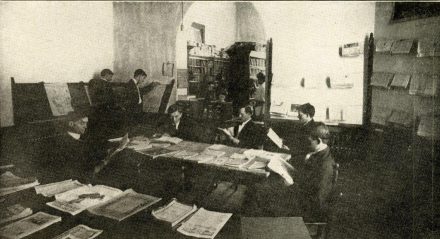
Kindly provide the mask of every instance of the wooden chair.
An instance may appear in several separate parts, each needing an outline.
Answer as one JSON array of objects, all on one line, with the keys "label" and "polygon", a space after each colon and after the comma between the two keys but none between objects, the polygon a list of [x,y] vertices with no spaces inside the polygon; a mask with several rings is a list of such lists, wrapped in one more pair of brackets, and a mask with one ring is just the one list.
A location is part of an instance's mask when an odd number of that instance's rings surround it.
[{"label": "wooden chair", "polygon": [[[333,192],[330,197],[330,208],[326,213],[324,222],[317,222],[305,223],[307,228],[308,228],[310,236],[314,239],[326,239],[330,233],[330,228],[331,230],[330,224],[329,226],[331,220],[332,208],[331,208],[335,198],[334,193],[334,189]],[[338,180],[339,174],[339,168],[340,166],[337,162],[333,167],[333,186],[335,186]]]}]

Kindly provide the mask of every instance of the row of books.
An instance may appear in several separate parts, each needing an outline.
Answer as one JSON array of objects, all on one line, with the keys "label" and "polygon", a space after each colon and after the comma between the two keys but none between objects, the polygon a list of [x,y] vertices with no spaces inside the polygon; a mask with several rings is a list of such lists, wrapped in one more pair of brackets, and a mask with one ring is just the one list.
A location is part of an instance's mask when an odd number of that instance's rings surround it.
[{"label": "row of books", "polygon": [[438,74],[426,74],[424,73],[410,74],[394,73],[386,72],[377,72],[373,73],[370,85],[378,87],[388,88],[395,87],[405,89],[407,89],[409,84],[409,94],[413,95],[430,96],[437,96],[439,89],[439,85],[438,83],[440,79]]},{"label": "row of books", "polygon": [[265,65],[265,59],[254,58],[250,58],[249,60],[250,66],[254,66],[263,67],[264,69]]}]

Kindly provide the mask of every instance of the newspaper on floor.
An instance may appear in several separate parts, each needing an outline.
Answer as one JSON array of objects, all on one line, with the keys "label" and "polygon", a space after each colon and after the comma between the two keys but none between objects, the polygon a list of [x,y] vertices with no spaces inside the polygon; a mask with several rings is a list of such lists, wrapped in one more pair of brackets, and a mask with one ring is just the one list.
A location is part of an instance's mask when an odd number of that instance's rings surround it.
[{"label": "newspaper on floor", "polygon": [[85,186],[76,180],[74,181],[71,179],[42,185],[35,186],[35,190],[37,194],[41,194],[46,197],[51,197],[57,194],[59,194],[82,186]]},{"label": "newspaper on floor", "polygon": [[153,142],[162,142],[174,144],[177,144],[183,141],[183,140],[177,137],[164,136],[160,136],[162,137],[152,139]]},{"label": "newspaper on floor", "polygon": [[57,236],[52,239],[91,239],[96,237],[101,234],[103,230],[94,229],[84,225],[80,224]]},{"label": "newspaper on floor", "polygon": [[9,206],[0,210],[0,224],[6,223],[7,222],[16,220],[21,218],[26,217],[32,214],[33,213],[32,209],[23,207],[23,206],[19,204],[15,204],[10,206]]},{"label": "newspaper on floor", "polygon": [[175,199],[173,199],[170,203],[158,209],[152,211],[152,214],[156,219],[170,223],[172,228],[173,227],[175,226],[179,223],[186,218],[191,214],[197,210],[197,206],[195,205],[192,206],[183,204],[179,202]]},{"label": "newspaper on floor", "polygon": [[89,185],[87,185],[74,189],[55,195],[55,201],[46,203],[48,205],[59,210],[75,215],[91,207],[107,201],[113,198],[122,193],[122,191],[118,189],[102,185],[97,185],[93,186]]},{"label": "newspaper on floor", "polygon": [[106,202],[98,205],[87,210],[93,214],[102,216],[121,221],[154,204],[160,201],[162,199],[153,196],[137,193],[133,189],[128,189],[121,194]]},{"label": "newspaper on floor", "polygon": [[38,180],[34,177],[21,178],[21,177],[14,175],[12,172],[8,171],[4,172],[6,173],[1,174],[0,179],[0,196],[2,196],[6,195],[33,187],[39,184]]},{"label": "newspaper on floor", "polygon": [[52,215],[43,212],[39,212],[30,216],[8,225],[4,227],[0,228],[0,237],[10,239],[19,239],[41,230],[57,222],[61,222],[61,217]]},{"label": "newspaper on floor", "polygon": [[176,230],[184,235],[191,236],[201,238],[214,238],[223,227],[233,214],[231,213],[223,213],[205,210],[204,208],[201,208],[195,213]]}]

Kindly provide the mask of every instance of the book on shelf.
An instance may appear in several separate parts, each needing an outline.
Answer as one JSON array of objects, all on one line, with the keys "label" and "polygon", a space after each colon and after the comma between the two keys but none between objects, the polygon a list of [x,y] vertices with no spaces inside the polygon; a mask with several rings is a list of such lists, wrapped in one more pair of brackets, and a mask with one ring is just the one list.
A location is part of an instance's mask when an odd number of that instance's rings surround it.
[{"label": "book on shelf", "polygon": [[11,171],[7,171],[0,175],[0,196],[2,196],[17,192],[23,190],[34,187],[34,186],[39,185],[39,184],[38,180],[34,177],[28,177],[24,178],[14,175]]},{"label": "book on shelf", "polygon": [[161,198],[156,197],[135,192],[133,189],[127,189],[127,190],[113,198],[105,202],[95,206],[88,209],[89,212],[96,215],[102,216],[116,220],[121,221],[139,212],[160,201]]},{"label": "book on shelf", "polygon": [[197,210],[197,206],[195,205],[189,205],[183,204],[177,201],[177,199],[173,199],[171,202],[164,206],[152,211],[152,214],[156,219],[169,223],[173,228],[186,218]]},{"label": "book on shelf", "polygon": [[30,215],[33,213],[32,209],[23,207],[23,206],[19,204],[16,204],[9,206],[0,210],[0,224],[1,224],[19,219]]},{"label": "book on shelf", "polygon": [[122,191],[118,189],[102,185],[84,185],[84,186],[74,189],[55,195],[55,201],[49,202],[45,204],[59,210],[66,212],[72,215],[76,215],[85,210],[91,207],[95,206],[99,204],[107,201],[119,195]]},{"label": "book on shelf", "polygon": [[74,181],[71,179],[42,185],[35,186],[36,195],[37,194],[41,194],[46,197],[51,197],[57,194],[58,194],[80,187],[85,185],[82,184],[76,180]]},{"label": "book on shelf", "polygon": [[57,236],[52,239],[92,239],[96,237],[101,234],[103,230],[94,229],[89,227],[85,225],[80,224]]},{"label": "book on shelf", "polygon": [[204,208],[200,208],[187,220],[177,229],[177,231],[187,236],[191,236],[201,238],[206,238],[211,239],[215,237],[223,227],[233,214],[231,213],[224,213],[205,210]]},{"label": "book on shelf", "polygon": [[61,217],[52,215],[43,212],[39,212],[32,215],[22,219],[16,222],[12,223],[0,228],[0,237],[8,239],[20,239],[43,229],[57,222],[61,222]]}]

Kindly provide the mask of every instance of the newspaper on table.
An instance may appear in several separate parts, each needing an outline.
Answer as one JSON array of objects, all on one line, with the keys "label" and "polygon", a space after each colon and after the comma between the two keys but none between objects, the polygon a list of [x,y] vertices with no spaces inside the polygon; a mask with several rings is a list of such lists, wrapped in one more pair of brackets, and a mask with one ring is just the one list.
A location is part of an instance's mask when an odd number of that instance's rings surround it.
[{"label": "newspaper on table", "polygon": [[231,159],[228,157],[220,156],[222,157],[215,157],[211,160],[207,161],[200,161],[199,163],[209,164],[216,165],[224,165]]},{"label": "newspaper on table", "polygon": [[103,230],[94,229],[84,225],[80,224],[57,236],[52,239],[91,239],[96,237],[101,234]]},{"label": "newspaper on table", "polygon": [[224,213],[205,210],[204,208],[201,208],[195,213],[176,230],[184,235],[191,236],[201,238],[214,238],[223,227],[233,214],[231,213]]},{"label": "newspaper on table", "polygon": [[21,177],[14,175],[12,172],[8,171],[4,172],[6,173],[1,174],[0,179],[0,196],[2,196],[6,195],[33,187],[39,184],[38,180],[34,177],[21,178]]},{"label": "newspaper on table", "polygon": [[41,230],[57,222],[61,222],[61,217],[52,215],[43,212],[39,212],[30,216],[8,225],[4,227],[0,228],[0,237],[10,239],[19,239]]},{"label": "newspaper on table", "polygon": [[183,150],[181,151],[174,154],[173,153],[173,157],[178,158],[184,159],[188,159],[193,157],[199,155],[199,153]]},{"label": "newspaper on table", "polygon": [[[255,156],[254,163],[259,161],[261,165],[266,161],[267,167],[272,171],[278,174],[283,178],[286,185],[290,185],[294,184],[292,176],[294,172],[294,168],[288,163],[287,163],[286,159],[283,154],[276,153],[260,150],[251,149],[244,152],[244,154],[250,157]],[[249,169],[254,169],[256,165],[252,165],[252,161],[247,167]]]},{"label": "newspaper on table", "polygon": [[22,205],[18,204],[13,204],[15,205],[12,205],[0,210],[0,224],[26,217],[32,214],[33,213],[32,209],[28,208],[24,208]]},{"label": "newspaper on table", "polygon": [[205,149],[202,153],[202,154],[207,155],[213,156],[216,157],[220,157],[226,154],[226,152],[222,151],[215,150]]},{"label": "newspaper on table", "polygon": [[189,160],[201,163],[201,162],[213,160],[215,157],[210,155],[200,154],[198,155],[187,159]]},{"label": "newspaper on table", "polygon": [[121,221],[128,217],[133,215],[140,211],[145,209],[150,206],[160,201],[162,199],[153,196],[137,193],[133,189],[128,189],[121,194],[106,202],[98,205],[94,207],[87,209],[90,213]]},{"label": "newspaper on table", "polygon": [[160,148],[152,147],[154,148],[139,151],[139,153],[146,155],[154,159],[160,156],[170,155],[178,152],[179,151],[172,150],[165,148]]},{"label": "newspaper on table", "polygon": [[144,137],[145,138],[136,137],[131,139],[128,145],[127,144],[127,148],[132,149],[136,151],[138,151],[147,149],[152,148],[152,144],[151,146],[149,139]]},{"label": "newspaper on table", "polygon": [[99,204],[107,201],[113,198],[122,193],[122,191],[118,189],[102,185],[97,185],[93,186],[89,185],[87,185],[74,189],[55,195],[56,201],[45,203],[48,205],[59,210],[75,215],[89,208]]},{"label": "newspaper on table", "polygon": [[249,163],[249,161],[252,159],[249,159],[245,156],[247,155],[235,153],[234,154],[230,156],[228,161],[224,164],[227,166],[240,168],[244,166]]},{"label": "newspaper on table", "polygon": [[166,143],[177,144],[183,141],[183,140],[177,137],[163,136],[161,136],[161,137],[153,139],[152,141],[157,142],[164,142]]},{"label": "newspaper on table", "polygon": [[42,185],[35,186],[35,190],[37,194],[41,194],[46,197],[51,197],[57,194],[59,194],[82,186],[85,186],[76,180],[74,181],[71,179]]},{"label": "newspaper on table", "polygon": [[207,148],[207,149],[212,150],[220,151],[224,150],[227,146],[226,145],[218,144],[214,144],[208,147]]},{"label": "newspaper on table", "polygon": [[195,205],[192,206],[183,204],[179,202],[175,199],[173,199],[170,203],[165,206],[158,209],[152,211],[152,214],[156,219],[164,221],[170,223],[173,228],[175,226],[179,223],[186,218],[191,214],[197,210],[197,206]]},{"label": "newspaper on table", "polygon": [[0,170],[9,169],[9,168],[13,168],[15,166],[12,164],[8,164],[4,165],[0,165]]}]

